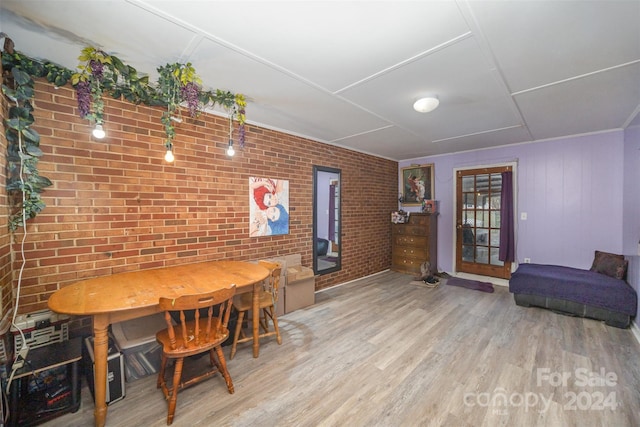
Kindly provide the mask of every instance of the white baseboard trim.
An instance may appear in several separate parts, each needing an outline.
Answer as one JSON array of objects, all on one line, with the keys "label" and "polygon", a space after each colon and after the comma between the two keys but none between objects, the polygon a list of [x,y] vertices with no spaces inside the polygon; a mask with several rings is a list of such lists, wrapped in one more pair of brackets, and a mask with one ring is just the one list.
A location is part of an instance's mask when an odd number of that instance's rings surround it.
[{"label": "white baseboard trim", "polygon": [[386,269],[372,274],[355,279],[345,282],[337,284],[336,285],[321,289],[317,291],[314,293],[318,293],[326,291],[341,286],[357,281],[367,278],[376,276],[377,275],[390,271],[390,269]]}]

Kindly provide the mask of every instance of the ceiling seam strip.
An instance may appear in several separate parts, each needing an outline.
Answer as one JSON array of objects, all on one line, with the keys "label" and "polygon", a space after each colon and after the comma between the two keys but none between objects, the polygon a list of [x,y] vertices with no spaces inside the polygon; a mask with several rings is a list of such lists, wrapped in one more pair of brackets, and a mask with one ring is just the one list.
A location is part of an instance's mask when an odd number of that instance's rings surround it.
[{"label": "ceiling seam strip", "polygon": [[631,114],[625,121],[622,126],[623,129],[627,128],[633,121],[636,117],[636,116],[640,114],[640,104],[638,104],[638,105]]},{"label": "ceiling seam strip", "polygon": [[332,140],[332,142],[336,142],[344,140],[350,138],[365,135],[376,132],[394,127],[397,125],[389,124],[391,125],[381,127],[374,129],[353,134]]},{"label": "ceiling seam strip", "polygon": [[472,33],[469,31],[434,47],[386,68],[371,75],[333,92],[333,94],[337,95],[347,90],[358,86],[362,84],[375,79],[381,76],[415,61],[433,54],[445,48],[453,45],[472,36]]},{"label": "ceiling seam strip", "polygon": [[515,126],[510,126],[499,128],[492,129],[478,132],[455,136],[436,140],[433,140],[432,143],[436,143],[448,141],[450,140],[463,138],[473,136],[496,132],[504,130],[514,129],[524,127],[521,125],[513,125]]},{"label": "ceiling seam strip", "polygon": [[621,68],[640,63],[640,59],[621,64],[594,71],[565,79],[526,89],[512,93],[511,96],[515,96],[523,94],[545,88],[568,82],[592,76],[601,73]]},{"label": "ceiling seam strip", "polygon": [[488,40],[485,35],[472,9],[470,2],[465,1],[463,5],[461,1],[455,1],[458,7],[467,24],[477,35],[476,39],[481,50],[484,54],[489,66],[493,68],[494,72],[493,74],[497,76],[496,82],[501,85],[505,93],[505,97],[511,100],[511,105],[521,124],[532,141],[534,139],[533,135],[518,104],[514,98],[510,88]]}]

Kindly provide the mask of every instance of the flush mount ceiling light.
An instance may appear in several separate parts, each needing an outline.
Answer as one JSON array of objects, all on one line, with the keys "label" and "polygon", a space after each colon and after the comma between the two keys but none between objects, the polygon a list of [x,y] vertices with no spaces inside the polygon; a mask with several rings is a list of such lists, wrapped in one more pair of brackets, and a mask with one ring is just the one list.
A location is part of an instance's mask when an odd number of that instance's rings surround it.
[{"label": "flush mount ceiling light", "polygon": [[413,105],[413,107],[417,112],[426,113],[430,112],[434,110],[438,107],[439,103],[439,99],[435,96],[428,96],[430,97],[425,97],[417,100]]}]

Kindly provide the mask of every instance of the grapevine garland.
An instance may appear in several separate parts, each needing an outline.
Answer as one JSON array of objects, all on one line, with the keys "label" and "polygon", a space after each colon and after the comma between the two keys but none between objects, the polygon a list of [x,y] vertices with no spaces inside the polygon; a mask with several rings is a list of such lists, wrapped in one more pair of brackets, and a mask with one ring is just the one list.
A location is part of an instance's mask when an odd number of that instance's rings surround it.
[{"label": "grapevine garland", "polygon": [[243,95],[220,90],[206,91],[201,88],[202,83],[192,64],[169,64],[158,68],[159,80],[155,85],[151,85],[147,76],[139,76],[136,69],[123,63],[120,59],[93,47],[84,48],[79,57],[80,63],[76,72],[47,61],[35,60],[13,49],[13,41],[5,36],[4,48],[1,54],[2,68],[2,92],[14,105],[10,106],[8,117],[4,121],[8,156],[7,190],[11,203],[9,227],[12,232],[25,224],[26,219],[33,218],[45,208],[41,195],[45,188],[53,184],[48,178],[39,175],[37,167],[38,158],[43,154],[39,148],[40,136],[31,126],[34,122],[32,100],[34,96],[34,78],[44,78],[59,88],[69,83],[76,89],[80,116],[101,125],[105,117],[103,96],[106,92],[114,98],[123,98],[133,103],[154,106],[168,106],[161,119],[167,136],[165,144],[169,148],[176,133],[172,119],[181,105],[186,104],[190,117],[196,117],[200,111],[218,104],[229,112],[231,120],[235,119],[239,122],[238,137],[239,147],[245,147],[246,100]]}]

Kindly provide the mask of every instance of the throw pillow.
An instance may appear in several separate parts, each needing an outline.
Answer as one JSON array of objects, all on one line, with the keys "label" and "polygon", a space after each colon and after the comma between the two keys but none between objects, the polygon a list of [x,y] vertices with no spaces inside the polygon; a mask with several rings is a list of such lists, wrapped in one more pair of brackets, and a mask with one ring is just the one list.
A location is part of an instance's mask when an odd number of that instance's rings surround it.
[{"label": "throw pillow", "polygon": [[593,263],[590,270],[596,272],[603,274],[619,279],[625,280],[628,266],[628,261],[624,259],[623,255],[609,253],[596,250]]}]

